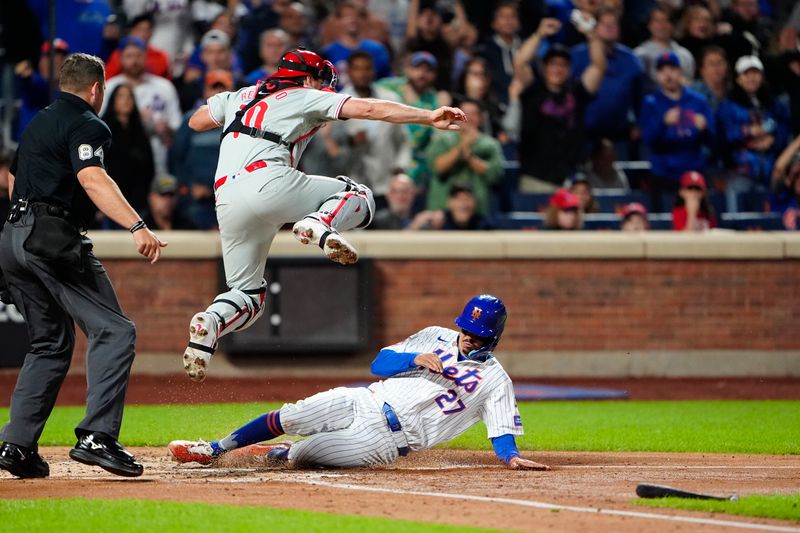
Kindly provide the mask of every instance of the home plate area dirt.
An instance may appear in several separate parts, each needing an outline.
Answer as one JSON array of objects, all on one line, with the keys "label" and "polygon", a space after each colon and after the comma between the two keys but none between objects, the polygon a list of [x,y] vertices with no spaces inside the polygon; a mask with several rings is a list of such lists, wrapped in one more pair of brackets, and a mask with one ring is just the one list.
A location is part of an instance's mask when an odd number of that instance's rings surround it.
[{"label": "home plate area dirt", "polygon": [[67,458],[68,448],[52,447],[39,450],[52,467],[49,480],[17,480],[3,474],[0,478],[0,498],[35,498],[86,497],[150,499],[293,508],[351,515],[365,515],[523,531],[682,531],[800,531],[800,523],[634,506],[636,484],[646,482],[723,495],[797,492],[800,488],[800,458],[791,456],[700,454],[548,452],[529,453],[528,457],[553,467],[547,472],[511,471],[498,464],[492,452],[436,450],[411,455],[388,467],[349,470],[268,468],[260,458],[236,458],[211,467],[176,464],[162,448],[135,448],[131,450],[145,463],[145,475],[136,479],[117,478],[98,469],[75,463]]}]

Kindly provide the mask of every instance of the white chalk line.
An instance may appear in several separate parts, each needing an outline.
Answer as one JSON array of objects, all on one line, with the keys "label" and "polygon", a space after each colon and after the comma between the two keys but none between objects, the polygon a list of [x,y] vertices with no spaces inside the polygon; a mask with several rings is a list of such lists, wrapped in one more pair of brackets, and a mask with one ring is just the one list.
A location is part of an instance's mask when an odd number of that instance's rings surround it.
[{"label": "white chalk line", "polygon": [[[690,466],[675,464],[670,465],[562,465],[554,466],[554,470],[573,469],[647,470],[800,470],[800,466],[775,465],[771,466],[749,465],[740,466],[728,465],[713,466],[705,465]],[[386,468],[386,470],[429,471],[459,469],[506,469],[505,465],[459,464],[450,464],[446,465],[426,466],[413,466],[395,465],[395,467]]]},{"label": "white chalk line", "polygon": [[537,501],[458,494],[404,490],[380,487],[373,487],[315,480],[300,480],[288,479],[284,481],[357,491],[444,498],[507,504],[542,509],[592,514],[596,514],[689,523],[736,528],[779,532],[800,533],[800,528],[795,527],[781,526],[683,516],[599,508],[561,505]]},{"label": "white chalk line", "polygon": [[678,465],[673,465],[566,465],[555,467],[558,469],[630,469],[634,470],[663,469],[686,470],[800,470],[800,465],[793,466],[781,465],[775,465],[771,466],[765,465],[761,466],[757,465],[737,466],[733,465],[715,466],[706,465],[700,466],[694,466]]}]

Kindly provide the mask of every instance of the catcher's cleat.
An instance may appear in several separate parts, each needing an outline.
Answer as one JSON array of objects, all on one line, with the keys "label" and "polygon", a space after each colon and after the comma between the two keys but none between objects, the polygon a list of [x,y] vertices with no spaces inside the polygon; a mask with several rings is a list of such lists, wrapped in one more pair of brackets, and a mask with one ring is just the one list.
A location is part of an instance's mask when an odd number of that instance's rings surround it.
[{"label": "catcher's cleat", "polygon": [[196,441],[177,440],[169,443],[168,449],[174,460],[180,463],[188,463],[195,462],[204,465],[209,465],[213,463],[219,455],[214,453],[214,451],[210,444],[202,440]]},{"label": "catcher's cleat", "polygon": [[217,346],[218,327],[214,318],[210,313],[201,312],[194,315],[190,323],[188,344],[183,356],[183,365],[186,372],[193,381],[200,382],[204,381],[208,366]]},{"label": "catcher's cleat", "polygon": [[317,219],[311,217],[307,217],[294,224],[293,229],[293,233],[296,239],[303,244],[315,244],[320,246],[327,257],[332,261],[345,265],[354,264],[358,259],[358,254],[354,247],[350,244],[336,231]]}]

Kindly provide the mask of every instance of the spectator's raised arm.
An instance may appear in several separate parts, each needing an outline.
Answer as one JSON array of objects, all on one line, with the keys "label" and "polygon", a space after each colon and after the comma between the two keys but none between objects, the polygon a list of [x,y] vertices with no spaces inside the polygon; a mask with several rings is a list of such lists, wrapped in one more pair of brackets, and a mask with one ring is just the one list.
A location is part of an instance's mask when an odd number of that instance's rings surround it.
[{"label": "spectator's raised arm", "polygon": [[581,76],[581,81],[585,89],[592,94],[596,93],[600,86],[607,68],[607,60],[603,43],[592,30],[586,33],[588,41],[590,60],[590,64]]},{"label": "spectator's raised arm", "polygon": [[539,49],[542,40],[556,34],[561,28],[561,24],[559,20],[554,18],[543,18],[539,25],[537,31],[524,41],[514,58],[514,68],[515,74],[525,86],[532,83],[535,77],[531,64]]}]

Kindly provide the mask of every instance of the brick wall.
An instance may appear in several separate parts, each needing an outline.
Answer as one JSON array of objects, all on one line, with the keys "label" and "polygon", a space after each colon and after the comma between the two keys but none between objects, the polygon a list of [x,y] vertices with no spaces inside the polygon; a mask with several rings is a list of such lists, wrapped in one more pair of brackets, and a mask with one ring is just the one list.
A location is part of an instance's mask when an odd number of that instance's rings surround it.
[{"label": "brick wall", "polygon": [[[468,296],[485,291],[502,297],[511,313],[502,349],[512,351],[547,350],[757,350],[800,349],[800,337],[795,333],[800,315],[800,262],[795,260],[375,260],[376,347],[390,344],[430,324],[449,326]],[[138,325],[138,352],[181,352],[185,346],[187,323],[194,311],[204,308],[217,292],[217,260],[164,261],[152,266],[138,260],[104,259],[125,311]],[[79,355],[85,351],[84,339],[77,348]]]}]

